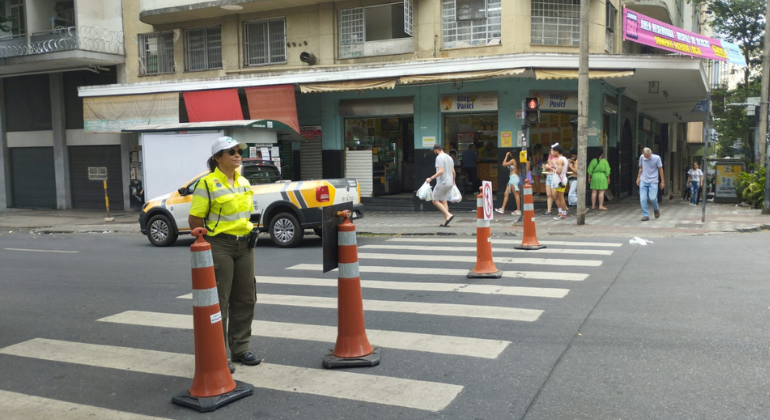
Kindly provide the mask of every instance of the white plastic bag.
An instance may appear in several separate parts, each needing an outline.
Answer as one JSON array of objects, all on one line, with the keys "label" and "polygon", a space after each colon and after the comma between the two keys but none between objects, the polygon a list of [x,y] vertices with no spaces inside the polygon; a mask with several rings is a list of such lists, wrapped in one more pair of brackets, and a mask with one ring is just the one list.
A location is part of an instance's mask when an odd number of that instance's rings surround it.
[{"label": "white plastic bag", "polygon": [[568,197],[568,205],[571,206],[577,206],[577,182],[578,181],[574,180],[569,183],[570,187]]},{"label": "white plastic bag", "polygon": [[639,237],[633,237],[633,238],[629,240],[629,244],[636,244],[643,245],[652,244],[653,242],[654,241],[644,239]]},{"label": "white plastic bag", "polygon": [[417,192],[416,194],[420,200],[428,201],[432,201],[433,197],[432,189],[429,182],[428,184],[427,182],[423,184],[423,185]]},{"label": "white plastic bag", "polygon": [[453,185],[449,201],[453,203],[458,203],[462,201],[462,195],[460,191],[456,185]]}]

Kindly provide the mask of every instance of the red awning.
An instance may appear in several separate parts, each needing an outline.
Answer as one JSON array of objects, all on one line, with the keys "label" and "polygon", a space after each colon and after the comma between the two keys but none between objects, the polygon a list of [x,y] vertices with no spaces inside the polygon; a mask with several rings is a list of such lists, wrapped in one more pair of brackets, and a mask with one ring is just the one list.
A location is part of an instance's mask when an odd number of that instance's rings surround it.
[{"label": "red awning", "polygon": [[279,121],[298,132],[300,131],[298,121],[294,89],[293,85],[281,85],[277,86],[267,86],[261,87],[245,88],[250,116],[251,119],[266,120],[274,120]]},{"label": "red awning", "polygon": [[183,92],[184,101],[190,122],[205,122],[214,121],[243,120],[243,114],[238,96],[237,89],[225,89],[223,90],[193,91]]}]

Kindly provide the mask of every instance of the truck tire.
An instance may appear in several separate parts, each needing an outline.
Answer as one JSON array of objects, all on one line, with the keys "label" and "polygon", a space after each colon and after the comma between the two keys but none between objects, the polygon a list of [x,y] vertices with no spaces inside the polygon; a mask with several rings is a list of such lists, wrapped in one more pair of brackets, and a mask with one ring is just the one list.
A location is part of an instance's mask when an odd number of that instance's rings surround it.
[{"label": "truck tire", "polygon": [[147,226],[147,237],[152,245],[160,247],[166,247],[175,243],[177,239],[178,235],[170,221],[165,215],[160,214],[152,217],[150,219]]},{"label": "truck tire", "polygon": [[304,235],[304,231],[300,225],[298,220],[292,213],[282,212],[273,217],[270,223],[269,232],[272,240],[277,246],[286,248],[298,246]]}]

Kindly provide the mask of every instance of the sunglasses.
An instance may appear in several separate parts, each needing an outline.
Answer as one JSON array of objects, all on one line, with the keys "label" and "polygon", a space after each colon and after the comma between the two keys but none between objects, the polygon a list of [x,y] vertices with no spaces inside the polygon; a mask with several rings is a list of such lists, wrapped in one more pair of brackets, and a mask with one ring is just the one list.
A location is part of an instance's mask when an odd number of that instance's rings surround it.
[{"label": "sunglasses", "polygon": [[243,156],[244,152],[244,150],[242,149],[230,149],[226,152],[230,155],[228,156],[233,156],[237,153],[239,156]]}]

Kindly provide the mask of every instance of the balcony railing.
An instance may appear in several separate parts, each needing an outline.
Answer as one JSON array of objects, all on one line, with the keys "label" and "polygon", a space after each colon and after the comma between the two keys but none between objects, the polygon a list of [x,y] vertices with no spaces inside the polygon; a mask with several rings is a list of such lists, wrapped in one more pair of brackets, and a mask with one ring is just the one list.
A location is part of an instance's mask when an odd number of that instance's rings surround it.
[{"label": "balcony railing", "polygon": [[34,33],[29,36],[12,36],[0,38],[0,58],[25,56],[72,50],[82,50],[120,55],[124,55],[123,31],[111,31],[103,28],[91,26],[57,27],[50,31]]}]

